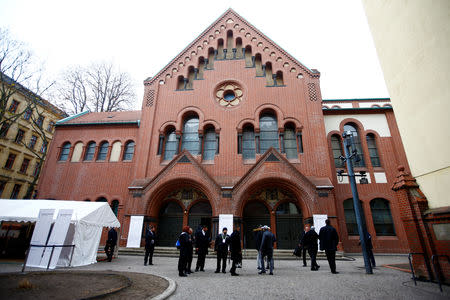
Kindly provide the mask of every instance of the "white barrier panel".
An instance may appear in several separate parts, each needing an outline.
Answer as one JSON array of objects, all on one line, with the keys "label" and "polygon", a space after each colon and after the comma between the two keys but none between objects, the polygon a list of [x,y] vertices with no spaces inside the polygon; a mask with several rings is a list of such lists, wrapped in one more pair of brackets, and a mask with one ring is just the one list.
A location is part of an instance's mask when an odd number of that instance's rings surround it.
[{"label": "white barrier panel", "polygon": [[[313,221],[316,233],[319,234],[321,228],[325,226],[325,220],[329,217],[325,214],[313,214]],[[319,247],[320,245],[320,241],[318,241]],[[319,248],[320,250],[320,247]]]},{"label": "white barrier panel", "polygon": [[127,241],[127,246],[125,247],[132,248],[138,248],[140,247],[142,232],[144,216],[131,216],[129,229]]},{"label": "white barrier panel", "polygon": [[221,234],[224,227],[226,227],[228,232],[226,233],[230,236],[233,231],[233,215],[231,214],[219,214],[219,223],[218,234]]},{"label": "white barrier panel", "polygon": [[[47,240],[52,222],[55,209],[40,209],[39,214],[31,240],[31,245],[46,245]],[[40,263],[44,252],[44,247],[31,247],[29,251],[28,257],[26,262],[26,266],[35,267],[41,267]]]},{"label": "white barrier panel", "polygon": [[[47,244],[51,246],[52,245],[63,245],[65,240],[73,213],[73,209],[59,209],[58,215],[51,232],[50,238]],[[50,270],[55,268],[61,253],[63,247],[55,247],[52,255],[52,247],[46,247],[43,257],[41,261],[41,267],[47,267],[50,258],[51,256],[51,261],[49,266]]]}]

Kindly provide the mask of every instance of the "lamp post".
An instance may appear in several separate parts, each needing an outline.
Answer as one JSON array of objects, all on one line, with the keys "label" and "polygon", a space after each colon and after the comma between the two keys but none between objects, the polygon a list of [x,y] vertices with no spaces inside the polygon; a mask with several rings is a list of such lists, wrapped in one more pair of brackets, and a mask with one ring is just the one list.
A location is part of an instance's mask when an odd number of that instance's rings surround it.
[{"label": "lamp post", "polygon": [[[358,228],[362,249],[364,260],[366,274],[373,274],[371,263],[368,256],[366,242],[367,231],[365,219],[360,202],[358,194],[353,166],[352,158],[356,157],[357,151],[353,150],[352,143],[353,145],[352,133],[349,131],[343,133],[344,143],[345,157],[340,157],[345,161],[347,165],[348,175],[352,193],[354,207]],[[368,183],[365,174],[361,174],[361,183]]]}]

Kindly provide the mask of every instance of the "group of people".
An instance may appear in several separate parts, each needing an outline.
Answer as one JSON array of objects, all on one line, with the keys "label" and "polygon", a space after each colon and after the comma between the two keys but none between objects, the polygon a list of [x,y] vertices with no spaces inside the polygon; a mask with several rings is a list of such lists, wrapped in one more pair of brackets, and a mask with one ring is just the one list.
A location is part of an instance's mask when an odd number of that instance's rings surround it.
[{"label": "group of people", "polygon": [[[205,259],[211,244],[210,236],[206,225],[201,225],[194,235],[191,227],[185,226],[177,242],[177,247],[180,251],[178,265],[179,277],[185,277],[193,272],[191,269],[195,245],[195,251],[198,255],[195,272],[201,271],[204,272]],[[226,273],[226,262],[229,254],[232,261],[232,265],[230,272],[232,276],[238,276],[236,269],[242,258],[239,227],[230,235],[227,234],[227,228],[223,228],[222,233],[217,236],[215,241],[214,250],[217,255],[217,267],[215,273]]]}]

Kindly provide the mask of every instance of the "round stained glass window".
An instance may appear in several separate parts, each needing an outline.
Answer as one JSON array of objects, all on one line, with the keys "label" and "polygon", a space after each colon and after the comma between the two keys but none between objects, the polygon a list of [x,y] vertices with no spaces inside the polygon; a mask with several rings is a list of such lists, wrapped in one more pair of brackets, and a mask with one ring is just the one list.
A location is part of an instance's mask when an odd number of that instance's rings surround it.
[{"label": "round stained glass window", "polygon": [[233,82],[227,82],[220,84],[215,90],[215,97],[219,104],[220,105],[224,107],[232,107],[236,106],[240,103],[242,99],[243,93],[241,86],[237,83]]}]

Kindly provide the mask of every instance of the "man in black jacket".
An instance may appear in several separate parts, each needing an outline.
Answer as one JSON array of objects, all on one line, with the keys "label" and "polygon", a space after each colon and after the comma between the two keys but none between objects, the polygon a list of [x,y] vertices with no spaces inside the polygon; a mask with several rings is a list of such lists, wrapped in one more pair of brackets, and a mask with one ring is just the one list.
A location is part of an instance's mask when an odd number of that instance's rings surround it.
[{"label": "man in black jacket", "polygon": [[267,261],[269,265],[270,263],[270,275],[273,275],[273,268],[274,264],[273,257],[273,250],[276,239],[274,235],[270,230],[271,229],[267,226],[263,226],[263,231],[260,249],[261,255],[261,271],[257,274],[262,274],[266,273],[265,267],[264,264],[264,257],[268,256],[267,257]]},{"label": "man in black jacket", "polygon": [[228,254],[229,239],[229,235],[227,233],[227,229],[225,226],[222,231],[222,234],[220,234],[216,237],[215,244],[215,251],[217,254],[217,267],[215,273],[220,273],[221,263],[222,260],[222,273],[226,273],[226,261]]},{"label": "man in black jacket", "polygon": [[311,259],[311,270],[313,271],[317,271],[320,266],[317,264],[316,259],[317,254],[318,250],[318,235],[315,231],[314,229],[307,225],[305,228],[305,233],[302,240],[303,249],[306,249]]},{"label": "man in black jacket", "polygon": [[144,263],[145,267],[147,264],[147,260],[149,263],[149,265],[153,265],[152,261],[156,240],[156,236],[155,229],[153,225],[150,225],[146,232],[145,241],[145,250]]},{"label": "man in black jacket", "polygon": [[108,232],[108,237],[105,248],[104,249],[107,256],[108,263],[109,262],[111,262],[113,257],[114,249],[117,243],[117,233],[115,229],[113,228],[111,228]]},{"label": "man in black jacket", "polygon": [[307,250],[304,246],[302,241],[304,236],[306,233],[306,229],[308,225],[306,225],[304,231],[300,234],[299,243],[299,244],[303,259],[303,267],[306,267],[307,265],[306,258],[306,254]]},{"label": "man in black jacket", "polygon": [[335,257],[339,240],[339,238],[336,229],[330,225],[330,221],[328,218],[325,222],[327,225],[321,228],[319,233],[320,245],[320,249],[325,251],[330,268],[333,274],[339,274],[336,270],[336,266]]},{"label": "man in black jacket", "polygon": [[236,265],[241,259],[242,254],[241,250],[240,227],[236,227],[236,228],[231,235],[229,240],[230,246],[230,254],[232,262],[232,266],[230,270],[231,276],[236,276],[240,275],[236,273]]},{"label": "man in black jacket", "polygon": [[196,250],[198,254],[198,258],[196,263],[196,267],[195,271],[204,271],[205,260],[207,253],[208,255],[208,250],[210,243],[210,239],[207,225],[203,225],[201,230],[197,231],[195,235],[195,242]]},{"label": "man in black jacket", "polygon": [[186,271],[189,253],[189,226],[185,226],[183,227],[183,231],[181,234],[178,239],[179,245],[180,255],[179,253],[178,269],[180,278],[181,277],[186,277]]}]

